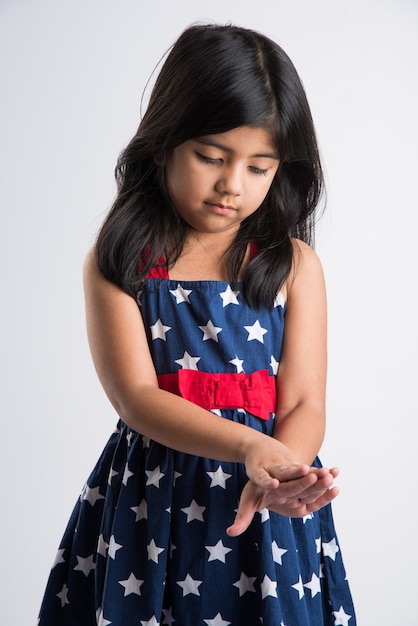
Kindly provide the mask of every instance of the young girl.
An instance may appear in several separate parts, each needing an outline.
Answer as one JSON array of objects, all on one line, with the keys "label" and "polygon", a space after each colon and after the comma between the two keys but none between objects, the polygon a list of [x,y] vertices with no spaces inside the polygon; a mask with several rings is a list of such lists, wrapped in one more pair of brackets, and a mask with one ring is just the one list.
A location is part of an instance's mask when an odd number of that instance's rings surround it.
[{"label": "young girl", "polygon": [[315,214],[323,183],[313,124],[302,85],[291,62],[281,48],[262,34],[232,26],[205,25],[188,28],[174,45],[161,70],[139,129],[121,156],[117,167],[118,195],[85,265],[87,325],[92,355],[101,382],[120,419],[76,505],[53,566],[39,618],[39,626],[257,626],[355,625],[355,615],[329,505],[338,492],[333,483],[338,470],[322,468],[316,457],[324,436],[326,357],[326,308],[322,268],[311,247]]}]

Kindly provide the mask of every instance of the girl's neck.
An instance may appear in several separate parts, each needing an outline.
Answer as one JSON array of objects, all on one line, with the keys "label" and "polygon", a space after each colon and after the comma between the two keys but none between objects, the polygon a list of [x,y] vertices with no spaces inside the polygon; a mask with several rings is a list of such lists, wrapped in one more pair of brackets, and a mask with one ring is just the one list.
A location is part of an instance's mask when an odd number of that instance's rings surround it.
[{"label": "girl's neck", "polygon": [[[186,240],[182,253],[177,261],[169,270],[170,277],[174,280],[203,280],[228,281],[228,276],[227,267],[229,252],[232,241],[231,237],[223,237],[218,234],[212,234],[206,235],[191,233]],[[248,251],[243,265],[243,270],[248,260],[249,252]]]}]

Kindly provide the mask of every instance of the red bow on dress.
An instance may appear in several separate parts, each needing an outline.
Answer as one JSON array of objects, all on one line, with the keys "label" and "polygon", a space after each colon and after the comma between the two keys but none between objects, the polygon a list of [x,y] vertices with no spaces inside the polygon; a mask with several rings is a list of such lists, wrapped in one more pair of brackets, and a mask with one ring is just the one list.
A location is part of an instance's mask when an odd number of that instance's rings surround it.
[{"label": "red bow on dress", "polygon": [[180,396],[208,410],[214,409],[241,408],[262,419],[269,420],[270,414],[276,411],[276,378],[269,375],[267,370],[258,370],[251,374],[237,373],[210,373],[186,369],[180,369],[177,373],[158,375],[159,387]]}]

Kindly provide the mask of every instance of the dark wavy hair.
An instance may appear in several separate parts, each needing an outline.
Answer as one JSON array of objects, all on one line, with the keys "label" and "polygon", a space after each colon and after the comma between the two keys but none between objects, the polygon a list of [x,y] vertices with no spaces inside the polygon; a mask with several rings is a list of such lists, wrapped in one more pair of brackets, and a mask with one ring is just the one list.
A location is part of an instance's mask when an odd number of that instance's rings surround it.
[{"label": "dark wavy hair", "polygon": [[292,62],[280,46],[267,37],[255,31],[231,25],[192,25],[183,32],[168,54],[152,90],[148,106],[135,135],[120,155],[115,171],[118,189],[115,201],[99,232],[96,244],[97,265],[104,276],[130,294],[135,295],[150,269],[164,256],[168,267],[175,263],[182,251],[188,226],[178,215],[168,196],[165,183],[165,167],[159,165],[174,147],[192,138],[225,132],[243,126],[267,128],[271,133],[280,158],[280,165],[267,195],[260,207],[242,222],[229,252],[228,261],[228,277],[233,285],[237,285],[239,272],[249,241],[256,243],[258,252],[247,266],[243,279],[243,294],[251,306],[271,305],[278,291],[290,273],[293,259],[292,237],[298,237],[312,246],[316,212],[323,186],[323,178],[313,122],[304,89]]}]

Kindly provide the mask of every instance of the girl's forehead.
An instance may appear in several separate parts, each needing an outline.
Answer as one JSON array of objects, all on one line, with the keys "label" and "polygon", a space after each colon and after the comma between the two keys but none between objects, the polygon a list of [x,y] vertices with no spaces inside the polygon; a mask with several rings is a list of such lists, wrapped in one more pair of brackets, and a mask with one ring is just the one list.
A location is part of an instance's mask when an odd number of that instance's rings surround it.
[{"label": "girl's forehead", "polygon": [[278,154],[274,142],[272,133],[268,129],[261,127],[244,126],[221,133],[200,136],[193,139],[192,141],[205,145],[214,147],[226,152],[242,152],[251,153],[251,156],[265,157],[274,159],[278,158]]}]

